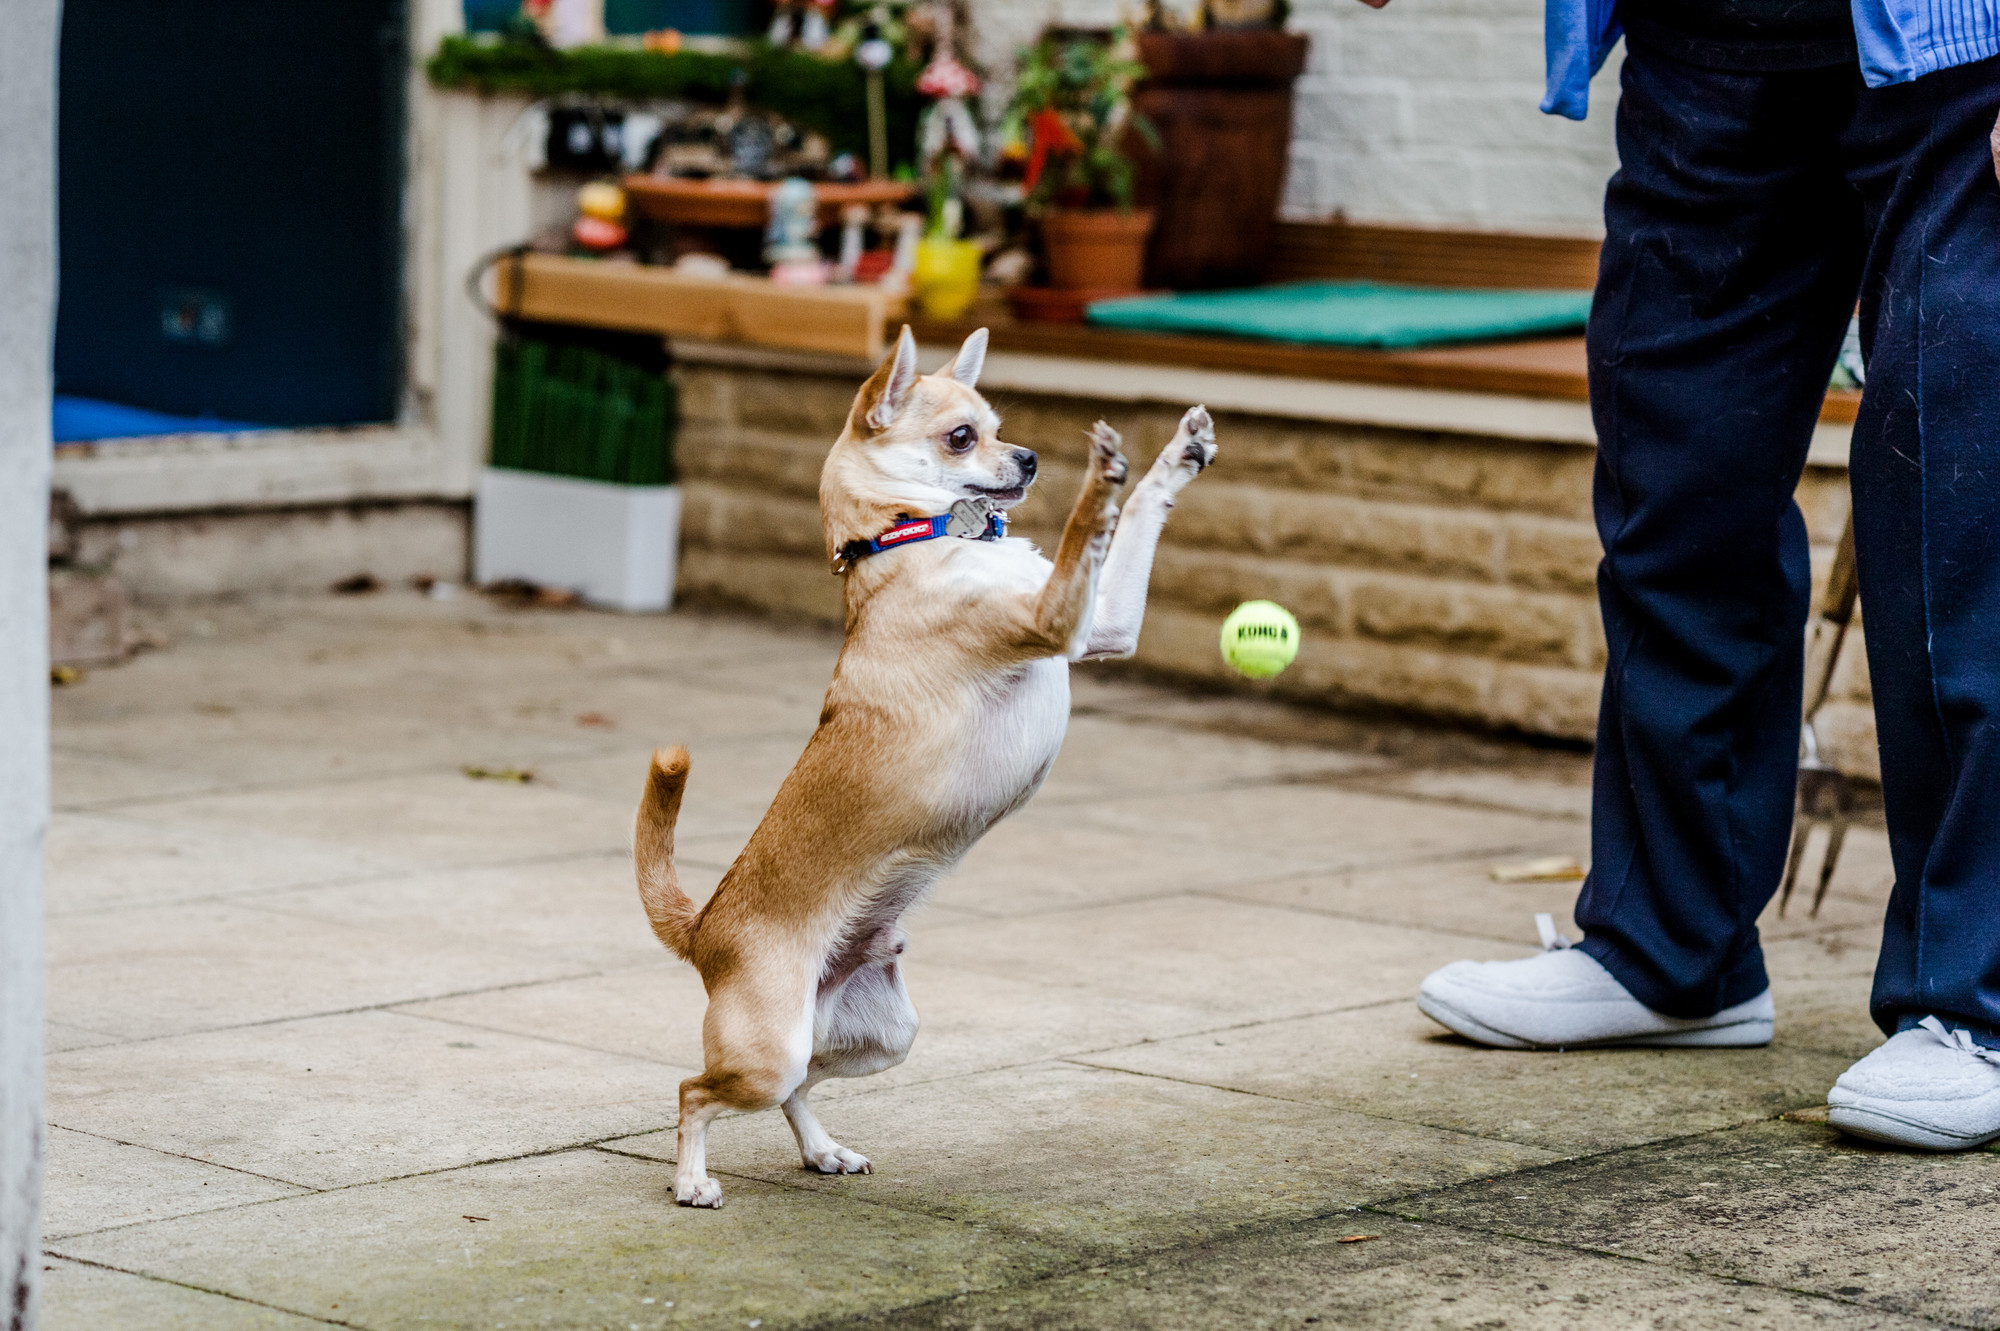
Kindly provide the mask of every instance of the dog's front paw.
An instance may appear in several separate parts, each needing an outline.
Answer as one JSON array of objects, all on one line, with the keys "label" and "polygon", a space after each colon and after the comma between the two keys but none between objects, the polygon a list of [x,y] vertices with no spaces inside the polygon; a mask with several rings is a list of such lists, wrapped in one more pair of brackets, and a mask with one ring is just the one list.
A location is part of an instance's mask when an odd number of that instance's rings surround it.
[{"label": "dog's front paw", "polygon": [[1101,419],[1094,426],[1090,434],[1091,459],[1098,475],[1113,485],[1122,485],[1127,478],[1128,467],[1121,450],[1121,435]]},{"label": "dog's front paw", "polygon": [[676,1202],[682,1206],[718,1209],[723,1205],[723,1193],[720,1183],[711,1177],[679,1183],[676,1190]]},{"label": "dog's front paw", "polygon": [[824,1174],[872,1174],[872,1164],[867,1158],[834,1143],[829,1148],[814,1155],[805,1157],[805,1165]]},{"label": "dog's front paw", "polygon": [[1156,465],[1167,474],[1170,482],[1177,490],[1214,462],[1218,451],[1213,420],[1205,407],[1197,405],[1185,413],[1175,434],[1161,454]]}]

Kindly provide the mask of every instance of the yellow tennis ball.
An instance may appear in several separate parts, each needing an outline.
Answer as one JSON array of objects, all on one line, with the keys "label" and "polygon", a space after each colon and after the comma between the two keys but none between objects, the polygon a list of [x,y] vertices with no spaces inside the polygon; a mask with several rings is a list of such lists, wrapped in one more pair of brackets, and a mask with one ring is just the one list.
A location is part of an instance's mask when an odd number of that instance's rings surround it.
[{"label": "yellow tennis ball", "polygon": [[1297,619],[1279,604],[1266,600],[1252,600],[1239,605],[1224,621],[1221,631],[1221,652],[1226,662],[1241,674],[1254,679],[1276,676],[1295,659],[1299,648],[1300,628]]}]

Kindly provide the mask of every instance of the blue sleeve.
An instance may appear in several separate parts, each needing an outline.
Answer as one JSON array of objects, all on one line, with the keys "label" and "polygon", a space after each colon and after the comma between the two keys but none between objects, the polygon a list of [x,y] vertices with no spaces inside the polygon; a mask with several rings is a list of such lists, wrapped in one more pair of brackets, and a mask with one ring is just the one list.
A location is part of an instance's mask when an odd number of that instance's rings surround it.
[{"label": "blue sleeve", "polygon": [[1548,0],[1545,14],[1546,94],[1540,110],[1580,121],[1587,115],[1589,83],[1623,32],[1616,15],[1616,0]]}]

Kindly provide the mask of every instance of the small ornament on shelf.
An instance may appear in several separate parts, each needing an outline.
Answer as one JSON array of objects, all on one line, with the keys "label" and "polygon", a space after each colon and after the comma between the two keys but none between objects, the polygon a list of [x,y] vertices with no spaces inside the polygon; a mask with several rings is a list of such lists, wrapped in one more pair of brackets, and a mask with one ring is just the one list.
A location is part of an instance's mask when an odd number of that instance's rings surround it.
[{"label": "small ornament on shelf", "polygon": [[626,244],[629,234],[625,221],[627,202],[623,189],[615,183],[607,181],[593,181],[579,188],[577,199],[579,214],[571,226],[571,239],[586,252],[602,255],[617,251]]},{"label": "small ornament on shelf", "polygon": [[828,279],[827,265],[821,257],[818,244],[818,202],[812,183],[795,178],[783,181],[772,195],[764,258],[771,266],[770,279],[780,285],[803,286],[825,285]]}]

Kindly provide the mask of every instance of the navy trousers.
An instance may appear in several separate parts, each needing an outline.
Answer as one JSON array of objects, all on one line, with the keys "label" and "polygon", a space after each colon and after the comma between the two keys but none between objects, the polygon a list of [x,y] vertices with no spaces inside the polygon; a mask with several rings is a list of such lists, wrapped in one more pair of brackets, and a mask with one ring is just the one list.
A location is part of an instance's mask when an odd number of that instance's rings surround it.
[{"label": "navy trousers", "polygon": [[2000,57],[1871,90],[1853,67],[1776,73],[1714,71],[1629,46],[1616,125],[1621,167],[1606,191],[1607,235],[1588,333],[1591,400],[1599,442],[1594,511],[1605,551],[1598,582],[1609,651],[1596,756],[1592,869],[1575,911],[1589,951],[1647,1006],[1675,1016],[1701,1017],[1753,997],[1768,985],[1755,920],[1780,883],[1793,810],[1810,577],[1806,527],[1793,499],[1837,348],[1858,295],[1867,378],[1851,455],[1862,604],[1896,877],[1871,1006],[1877,1023],[1892,1033],[1931,1013],[1992,1040],[2000,1030],[2000,192],[1987,139],[2000,108]]}]

